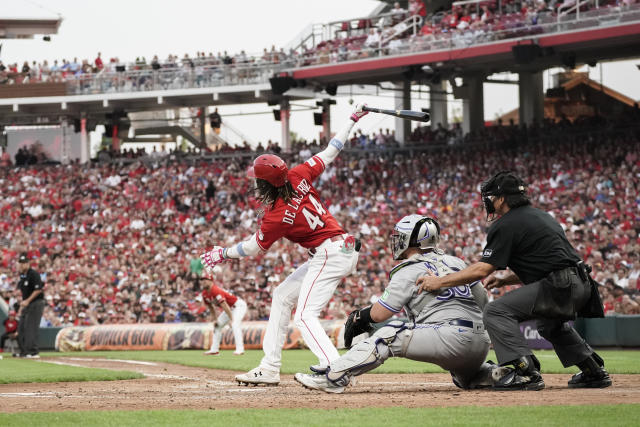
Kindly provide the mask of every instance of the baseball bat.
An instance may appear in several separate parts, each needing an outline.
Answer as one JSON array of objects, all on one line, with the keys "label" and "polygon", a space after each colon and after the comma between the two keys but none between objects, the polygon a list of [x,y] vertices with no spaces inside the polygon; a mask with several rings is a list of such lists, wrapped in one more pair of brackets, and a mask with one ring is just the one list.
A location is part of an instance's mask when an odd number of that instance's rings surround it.
[{"label": "baseball bat", "polygon": [[367,106],[363,106],[363,110],[366,111],[380,113],[390,115],[401,118],[411,120],[424,122],[428,122],[430,119],[430,114],[426,112],[415,111],[411,110],[395,110],[381,109]]}]

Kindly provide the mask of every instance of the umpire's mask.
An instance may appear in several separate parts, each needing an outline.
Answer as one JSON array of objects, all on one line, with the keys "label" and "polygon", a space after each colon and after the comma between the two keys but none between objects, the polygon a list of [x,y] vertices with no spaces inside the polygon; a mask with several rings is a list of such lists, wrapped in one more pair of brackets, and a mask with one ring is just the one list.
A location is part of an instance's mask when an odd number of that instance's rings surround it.
[{"label": "umpire's mask", "polygon": [[390,237],[390,247],[394,260],[402,259],[402,254],[410,247],[418,247],[422,249],[436,248],[439,242],[440,236],[440,227],[438,223],[435,219],[420,215],[414,214],[403,217],[395,226]]},{"label": "umpire's mask", "polygon": [[489,196],[500,197],[508,195],[525,194],[526,187],[523,181],[511,171],[506,170],[496,173],[494,176],[482,183],[481,188],[481,195],[486,212],[488,216],[495,213],[495,208],[493,204],[493,200]]}]

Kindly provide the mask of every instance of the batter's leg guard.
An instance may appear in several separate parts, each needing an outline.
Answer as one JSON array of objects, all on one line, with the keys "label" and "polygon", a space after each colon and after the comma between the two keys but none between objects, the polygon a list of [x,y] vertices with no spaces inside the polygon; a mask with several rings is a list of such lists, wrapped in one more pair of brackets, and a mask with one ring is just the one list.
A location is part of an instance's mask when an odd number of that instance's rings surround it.
[{"label": "batter's leg guard", "polygon": [[326,375],[329,380],[337,384],[342,382],[344,377],[357,376],[374,369],[384,363],[392,354],[389,346],[395,339],[397,334],[406,329],[404,322],[400,321],[392,321],[380,329],[370,337],[358,343],[354,346],[344,355],[330,364]]}]

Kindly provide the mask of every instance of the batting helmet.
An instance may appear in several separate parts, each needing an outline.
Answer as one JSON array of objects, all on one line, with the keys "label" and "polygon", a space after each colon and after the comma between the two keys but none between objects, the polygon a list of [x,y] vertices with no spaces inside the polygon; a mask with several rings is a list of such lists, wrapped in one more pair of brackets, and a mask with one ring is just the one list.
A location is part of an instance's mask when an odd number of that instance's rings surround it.
[{"label": "batting helmet", "polygon": [[410,247],[417,247],[421,249],[435,249],[439,243],[440,237],[440,227],[438,223],[435,219],[428,217],[414,214],[403,217],[395,226],[390,239],[391,251],[395,260],[400,259],[401,255]]},{"label": "batting helmet", "polygon": [[248,171],[248,176],[252,178],[256,178],[265,180],[275,187],[280,187],[286,184],[288,169],[285,162],[277,156],[272,154],[265,154],[259,156],[254,160],[253,165]]}]

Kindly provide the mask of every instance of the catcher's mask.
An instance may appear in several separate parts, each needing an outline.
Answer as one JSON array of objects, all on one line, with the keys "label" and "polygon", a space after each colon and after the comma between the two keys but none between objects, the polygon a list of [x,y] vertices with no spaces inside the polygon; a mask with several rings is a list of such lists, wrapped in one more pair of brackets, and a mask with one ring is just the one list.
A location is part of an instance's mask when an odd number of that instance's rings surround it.
[{"label": "catcher's mask", "polygon": [[510,195],[525,194],[526,190],[526,185],[522,180],[511,171],[504,170],[497,173],[494,176],[482,183],[481,188],[481,195],[488,217],[496,212],[491,196],[500,197]]},{"label": "catcher's mask", "polygon": [[439,243],[440,237],[440,227],[438,223],[435,219],[415,214],[404,217],[395,225],[390,237],[390,247],[394,260],[402,259],[403,253],[410,247],[417,247],[421,249],[435,249]]}]

